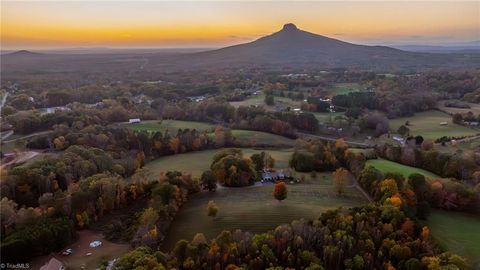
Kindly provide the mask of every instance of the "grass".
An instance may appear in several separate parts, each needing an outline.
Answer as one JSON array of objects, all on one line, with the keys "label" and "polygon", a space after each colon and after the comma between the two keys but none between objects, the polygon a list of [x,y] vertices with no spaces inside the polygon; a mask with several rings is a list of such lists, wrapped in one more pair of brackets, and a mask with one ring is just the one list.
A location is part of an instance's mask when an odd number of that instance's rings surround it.
[{"label": "grass", "polygon": [[469,140],[463,141],[459,144],[459,148],[463,149],[464,150],[473,150],[480,147],[480,138],[476,137],[478,138],[476,138]]},{"label": "grass", "polygon": [[389,172],[393,172],[400,173],[406,178],[413,173],[418,173],[423,175],[427,178],[432,180],[435,179],[441,179],[441,177],[433,173],[419,168],[403,165],[402,164],[382,159],[371,159],[366,162],[366,165],[372,166],[381,171],[385,173]]},{"label": "grass", "polygon": [[269,133],[256,131],[246,130],[232,130],[232,134],[238,142],[250,144],[255,141],[255,145],[273,145],[285,147],[293,147],[295,144],[295,140],[287,138],[282,136]]},{"label": "grass", "polygon": [[338,83],[340,84],[336,84],[332,90],[334,96],[335,95],[346,95],[352,92],[355,92],[359,91],[359,85],[355,83]]},{"label": "grass", "polygon": [[446,100],[444,101],[439,101],[437,104],[438,109],[447,113],[452,114],[458,113],[465,114],[471,111],[473,113],[476,115],[480,114],[480,104],[464,102],[466,103],[471,107],[469,108],[463,108],[447,107],[445,106],[445,102],[447,102],[450,100]]},{"label": "grass", "polygon": [[[191,173],[194,176],[200,176],[204,171],[209,169],[213,158],[214,154],[222,150],[218,149],[213,150],[209,150],[193,152],[163,157],[148,163],[146,166],[155,176],[163,172],[174,170]],[[288,168],[288,163],[292,153],[292,149],[278,150],[262,150],[247,148],[242,148],[243,152],[245,156],[250,156],[255,153],[258,153],[262,151],[268,152],[275,160],[275,168],[279,169]]]},{"label": "grass", "polygon": [[[214,131],[215,125],[207,123],[191,121],[170,120],[156,121],[147,121],[137,124],[128,125],[128,127],[134,130],[140,131],[142,130],[152,132],[169,130],[170,134],[176,134],[178,129],[187,129],[185,128],[195,129],[199,131]],[[232,135],[241,143],[246,144],[250,144],[254,141],[256,145],[269,145],[285,147],[293,147],[295,144],[295,140],[269,133],[249,130],[237,130],[232,130]]]},{"label": "grass", "polygon": [[141,130],[152,132],[161,131],[163,132],[167,130],[175,135],[178,129],[184,129],[188,128],[191,129],[195,129],[199,131],[209,131],[214,129],[215,125],[207,123],[201,122],[192,121],[170,120],[154,120],[150,121],[144,121],[140,123],[136,124],[128,124],[128,128],[139,131],[143,131]]},{"label": "grass", "polygon": [[473,215],[463,213],[442,211],[443,210],[434,210],[428,218],[429,227],[436,242],[445,249],[456,253],[467,258],[470,263],[480,266],[480,217]]},{"label": "grass", "polygon": [[[162,247],[165,251],[171,249],[177,241],[184,239],[191,240],[196,233],[202,233],[208,238],[214,237],[224,230],[240,229],[246,231],[257,233],[268,231],[281,224],[289,223],[293,220],[304,218],[311,219],[316,218],[324,211],[342,206],[351,207],[363,204],[367,202],[355,188],[348,188],[345,196],[337,197],[334,193],[331,186],[320,183],[313,184],[302,184],[288,185],[288,198],[280,203],[273,198],[273,185],[254,186],[241,188],[222,188],[214,192],[203,192],[192,196],[185,205],[172,224]],[[214,218],[207,216],[206,209],[209,200],[214,200],[219,208],[218,216]]]},{"label": "grass", "polygon": [[[453,123],[450,115],[435,110],[417,113],[412,117],[397,118],[390,121],[390,126],[392,131],[396,132],[400,126],[405,124],[406,121],[409,121],[410,135],[420,135],[425,138],[434,140],[443,136],[454,137],[472,136],[478,133],[478,131],[471,128],[458,125]],[[443,126],[439,125],[442,122],[447,122],[449,125]]]},{"label": "grass", "polygon": [[321,123],[329,122],[333,121],[336,117],[345,115],[344,114],[344,112],[325,112],[321,113],[319,112],[314,113],[314,114],[317,120]]},{"label": "grass", "polygon": [[[265,97],[264,93],[260,93],[262,94],[255,95],[248,98],[242,101],[236,101],[230,102],[231,105],[235,107],[244,106],[262,106],[266,108],[268,110],[272,110],[276,107],[274,106],[269,106],[264,103]],[[287,97],[284,97],[274,96],[274,99],[275,105],[280,105],[285,108],[288,107],[295,108],[300,107],[300,105],[301,101],[296,101],[291,99]]]}]

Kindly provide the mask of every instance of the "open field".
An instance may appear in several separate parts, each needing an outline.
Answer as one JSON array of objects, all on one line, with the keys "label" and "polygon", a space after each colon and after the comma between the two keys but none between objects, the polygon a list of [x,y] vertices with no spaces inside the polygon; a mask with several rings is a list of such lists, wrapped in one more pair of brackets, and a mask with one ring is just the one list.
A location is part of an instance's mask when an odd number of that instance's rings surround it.
[{"label": "open field", "polygon": [[480,147],[480,137],[475,137],[473,138],[461,141],[458,145],[459,147],[460,148],[464,150],[472,150],[476,149]]},{"label": "open field", "polygon": [[[409,121],[410,135],[420,135],[426,138],[434,140],[443,136],[453,137],[472,136],[480,132],[471,128],[455,124],[452,121],[451,116],[443,112],[433,110],[431,111],[417,113],[412,117],[398,118],[390,120],[390,127],[393,132],[396,132],[400,126],[405,124],[406,121]],[[449,124],[445,126],[439,125],[442,122],[446,122]]]},{"label": "open field", "polygon": [[409,175],[413,173],[418,173],[423,175],[427,178],[431,179],[441,179],[441,177],[431,172],[418,168],[408,166],[398,163],[387,160],[381,159],[371,159],[366,162],[366,165],[368,165],[372,166],[381,171],[385,173],[388,172],[394,172],[401,173],[407,179]]},{"label": "open field", "polygon": [[476,216],[472,214],[468,214],[456,212],[439,210],[433,210],[428,219],[428,225],[436,242],[444,248],[467,258],[470,263],[474,264],[480,268],[480,216]]},{"label": "open field", "polygon": [[230,102],[231,105],[235,107],[246,106],[262,106],[262,105],[266,106],[266,104],[264,102],[265,95],[262,93],[257,95],[251,96],[242,101],[234,101]]},{"label": "open field", "polygon": [[256,95],[248,98],[242,101],[236,101],[230,102],[231,105],[235,107],[244,106],[262,106],[266,108],[268,110],[274,110],[275,106],[281,106],[285,108],[288,107],[294,108],[299,107],[301,102],[293,100],[287,97],[284,97],[274,96],[274,100],[275,104],[274,106],[269,106],[264,103],[265,96],[262,92],[261,94]]},{"label": "open field", "polygon": [[464,102],[465,103],[466,103],[471,107],[469,108],[463,108],[447,107],[443,104],[448,101],[439,101],[437,104],[438,109],[447,113],[452,114],[458,113],[465,114],[471,111],[473,113],[476,115],[480,114],[480,104]]},{"label": "open field", "polygon": [[[187,128],[210,132],[214,130],[215,125],[209,123],[190,121],[170,120],[156,121],[147,121],[137,124],[128,125],[129,128],[139,131],[142,130],[152,132],[169,130],[170,134],[176,134],[178,129],[185,129]],[[295,140],[287,138],[282,136],[264,132],[247,130],[237,130],[232,130],[232,135],[240,142],[246,144],[252,144],[253,142],[258,145],[271,145],[285,147],[293,147],[295,144]]]},{"label": "open field", "polygon": [[324,123],[332,121],[338,116],[343,116],[344,114],[344,112],[326,112],[320,113],[322,112],[317,112],[313,114],[320,123]]},{"label": "open field", "polygon": [[[56,255],[56,258],[63,262],[67,269],[94,269],[100,266],[102,262],[115,259],[128,252],[131,248],[129,244],[118,244],[107,241],[101,233],[88,230],[83,230],[78,232],[79,239],[72,244],[64,248],[66,249],[70,248],[73,249],[73,254],[66,256]],[[43,257],[38,257],[33,260],[30,265],[31,269],[38,269],[50,259],[50,256],[41,256]],[[102,241],[102,245],[95,248],[90,247],[89,244],[96,240]],[[85,254],[92,253],[89,257]]]},{"label": "open field", "polygon": [[356,83],[339,83],[335,85],[331,91],[332,92],[332,96],[337,95],[346,95],[352,92],[355,92],[360,91],[360,85]]},{"label": "open field", "polygon": [[[208,238],[214,237],[224,230],[240,229],[246,231],[257,233],[270,230],[281,224],[289,223],[293,220],[304,218],[309,219],[317,218],[324,211],[342,206],[349,207],[361,205],[368,201],[354,188],[348,188],[345,196],[339,198],[335,195],[331,185],[322,183],[302,184],[288,185],[288,198],[281,202],[276,201],[273,197],[273,185],[254,186],[241,188],[222,188],[214,192],[202,192],[191,197],[180,212],[172,224],[162,247],[165,251],[171,249],[178,240],[184,239],[191,240],[196,233],[202,233]],[[206,206],[209,200],[214,200],[219,208],[218,216],[214,218],[207,216]],[[328,178],[332,174],[328,173]]]},{"label": "open field", "polygon": [[[160,172],[164,172],[174,170],[191,173],[194,176],[200,176],[204,171],[209,169],[213,158],[214,154],[222,149],[216,149],[214,150],[207,150],[174,155],[160,158],[146,164],[146,166],[154,175],[158,175]],[[262,151],[268,152],[275,160],[275,168],[279,169],[288,168],[288,163],[292,153],[292,149],[278,150],[265,150],[246,148],[241,148],[245,156],[250,156],[255,153],[258,153]]]},{"label": "open field", "polygon": [[178,129],[184,129],[188,128],[191,129],[195,129],[199,131],[209,131],[214,129],[215,125],[208,123],[192,121],[172,120],[154,120],[150,121],[144,121],[140,123],[136,124],[128,124],[128,127],[134,130],[140,131],[142,130],[152,132],[161,131],[163,132],[167,130],[173,134],[177,134],[176,133]]},{"label": "open field", "polygon": [[295,140],[278,135],[273,134],[269,133],[256,131],[246,130],[232,130],[232,134],[239,142],[249,144],[255,143],[255,145],[268,145],[284,147],[293,147],[295,144]]}]

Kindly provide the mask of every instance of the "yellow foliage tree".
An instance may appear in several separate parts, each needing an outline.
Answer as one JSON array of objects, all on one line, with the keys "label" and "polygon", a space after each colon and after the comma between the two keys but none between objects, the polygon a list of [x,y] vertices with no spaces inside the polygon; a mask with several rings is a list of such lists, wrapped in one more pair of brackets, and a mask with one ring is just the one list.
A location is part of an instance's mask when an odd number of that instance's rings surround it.
[{"label": "yellow foliage tree", "polygon": [[349,171],[343,168],[338,168],[334,173],[333,171],[334,185],[335,191],[337,195],[341,195],[343,194],[346,187],[350,181],[351,180],[351,176]]},{"label": "yellow foliage tree", "polygon": [[395,194],[386,200],[394,206],[398,208],[400,208],[402,205],[403,204],[402,199],[399,193]]}]

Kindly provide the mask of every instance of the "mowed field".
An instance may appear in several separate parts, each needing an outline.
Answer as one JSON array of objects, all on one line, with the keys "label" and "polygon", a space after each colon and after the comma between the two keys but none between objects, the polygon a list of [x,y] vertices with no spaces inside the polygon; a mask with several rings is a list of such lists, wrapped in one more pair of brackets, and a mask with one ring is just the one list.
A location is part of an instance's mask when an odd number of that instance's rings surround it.
[{"label": "mowed field", "polygon": [[335,85],[331,91],[332,92],[332,96],[337,95],[346,95],[352,92],[355,92],[360,91],[360,85],[356,83],[339,83]]},{"label": "mowed field", "polygon": [[436,242],[444,248],[467,258],[469,262],[475,265],[474,269],[480,269],[480,216],[476,216],[472,214],[468,214],[456,212],[439,210],[433,210],[428,218],[428,225]]},{"label": "mowed field", "polygon": [[[187,129],[185,128],[195,129],[199,131],[206,131],[212,135],[215,128],[215,125],[208,123],[191,121],[169,120],[158,121],[160,120],[155,120],[153,121],[146,121],[136,124],[129,124],[128,127],[135,130],[153,132],[159,131],[163,132],[169,130],[170,134],[175,134],[180,129]],[[264,145],[284,147],[293,147],[295,144],[295,140],[281,136],[269,133],[257,131],[233,129],[232,134],[241,144],[258,145]]]},{"label": "mowed field", "polygon": [[315,112],[314,115],[317,120],[321,123],[324,123],[333,121],[338,116],[343,116],[344,114],[344,112]]},{"label": "mowed field", "polygon": [[449,113],[452,114],[458,113],[463,114],[470,112],[474,113],[476,115],[480,114],[480,104],[473,103],[469,103],[465,102],[466,103],[471,107],[469,108],[461,108],[449,107],[445,106],[445,102],[448,102],[446,101],[439,101],[437,104],[438,109]]},{"label": "mowed field", "polygon": [[[420,135],[425,138],[434,140],[443,136],[454,137],[473,136],[480,132],[471,128],[458,125],[453,123],[450,115],[440,111],[433,110],[424,112],[417,113],[412,117],[397,118],[390,120],[390,128],[395,133],[401,125],[404,125],[406,121],[409,121],[410,134],[415,136]],[[441,122],[446,122],[449,124],[445,126],[440,125]]]},{"label": "mowed field", "polygon": [[[217,149],[213,150],[207,150],[174,155],[160,158],[146,164],[146,166],[155,176],[163,172],[175,170],[190,173],[194,176],[200,176],[204,171],[209,169],[214,155],[222,149]],[[293,149],[275,150],[265,150],[246,148],[242,148],[244,156],[250,156],[255,153],[259,153],[262,151],[268,152],[275,160],[275,168],[280,169],[288,168],[288,165]]]},{"label": "mowed field", "polygon": [[367,160],[366,165],[372,166],[381,171],[385,173],[388,172],[392,172],[401,173],[406,179],[410,174],[417,173],[422,174],[427,178],[431,180],[437,179],[441,179],[441,177],[433,173],[419,168],[403,165],[402,164],[382,159],[370,159],[372,160]]},{"label": "mowed field", "polygon": [[[163,250],[168,250],[174,247],[176,242],[182,239],[191,240],[197,232],[202,233],[208,238],[214,237],[224,230],[239,229],[255,233],[264,232],[273,229],[278,225],[288,223],[301,218],[312,219],[316,218],[324,211],[342,206],[347,208],[367,203],[364,197],[353,187],[347,189],[346,195],[340,197],[336,196],[331,185],[320,183],[288,185],[288,198],[281,202],[277,201],[273,198],[273,185],[254,186],[241,188],[221,188],[214,192],[203,192],[192,196],[182,209],[172,224],[162,247]],[[219,208],[218,216],[214,218],[207,216],[207,202],[213,199]],[[327,177],[331,177],[331,173],[326,173]]]},{"label": "mowed field", "polygon": [[274,96],[274,100],[275,104],[274,106],[270,106],[266,105],[264,101],[266,96],[262,93],[254,96],[252,96],[242,101],[236,101],[230,102],[231,105],[235,107],[246,106],[262,106],[268,110],[272,110],[277,106],[281,106],[285,108],[288,107],[294,108],[299,107],[301,102],[293,100],[287,97],[284,97]]},{"label": "mowed field", "polygon": [[188,128],[191,129],[195,129],[199,131],[212,131],[215,129],[215,125],[208,123],[192,121],[170,120],[153,120],[149,121],[144,121],[140,123],[134,124],[128,124],[128,128],[139,131],[147,131],[152,132],[161,131],[163,132],[167,130],[173,134],[177,134],[176,133],[178,129],[184,129]]},{"label": "mowed field", "polygon": [[232,134],[235,138],[237,140],[241,143],[251,145],[265,145],[283,147],[293,147],[295,144],[295,140],[278,135],[273,134],[269,133],[256,131],[246,130],[232,130]]}]

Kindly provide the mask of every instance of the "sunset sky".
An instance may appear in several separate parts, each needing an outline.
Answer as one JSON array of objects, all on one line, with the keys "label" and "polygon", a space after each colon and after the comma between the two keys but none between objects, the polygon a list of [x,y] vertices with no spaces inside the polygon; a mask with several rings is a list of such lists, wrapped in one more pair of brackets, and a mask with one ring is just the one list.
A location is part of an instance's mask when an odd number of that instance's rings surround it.
[{"label": "sunset sky", "polygon": [[2,49],[24,49],[84,47],[218,47],[250,41],[262,36],[279,30],[284,23],[292,22],[304,30],[352,42],[371,44],[442,44],[480,40],[480,1],[461,2],[457,1],[436,2],[432,1],[347,1],[284,2],[264,1],[215,1],[211,2],[197,1],[190,2],[130,1],[1,1],[1,41]]}]

